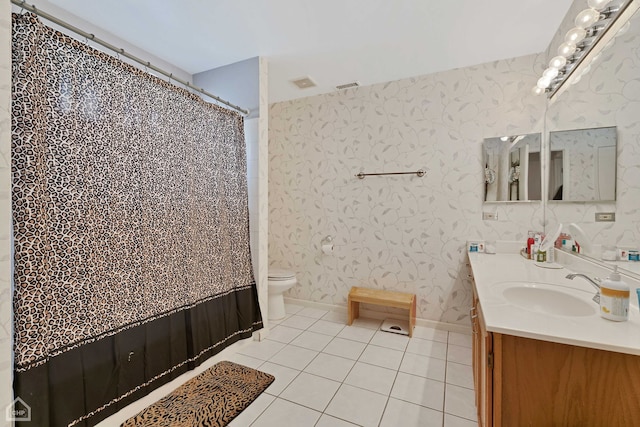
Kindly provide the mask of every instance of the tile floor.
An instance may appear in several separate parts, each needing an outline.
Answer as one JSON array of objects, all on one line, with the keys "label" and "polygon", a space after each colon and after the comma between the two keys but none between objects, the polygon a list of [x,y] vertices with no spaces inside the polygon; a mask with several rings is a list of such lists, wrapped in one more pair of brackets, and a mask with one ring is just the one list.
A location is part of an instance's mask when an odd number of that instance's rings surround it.
[{"label": "tile floor", "polygon": [[271,332],[266,340],[253,342],[227,359],[273,374],[276,381],[231,423],[230,427],[272,427],[293,426],[338,427],[368,426],[477,427],[471,363],[471,336],[457,333],[417,326],[411,339],[405,336],[379,331],[380,321],[368,319],[357,319],[352,326],[346,326],[346,315],[287,304],[287,317],[279,322],[271,322]]}]

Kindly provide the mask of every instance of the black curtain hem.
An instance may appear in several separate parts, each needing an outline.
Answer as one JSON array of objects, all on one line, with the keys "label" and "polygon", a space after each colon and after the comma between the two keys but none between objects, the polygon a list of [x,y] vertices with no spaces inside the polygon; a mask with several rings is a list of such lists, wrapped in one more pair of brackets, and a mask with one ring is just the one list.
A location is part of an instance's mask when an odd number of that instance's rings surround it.
[{"label": "black curtain hem", "polygon": [[202,303],[188,309],[183,310],[70,350],[50,359],[44,364],[28,370],[14,373],[14,394],[31,407],[31,421],[19,423],[25,426],[89,426],[94,425],[128,405],[197,366],[237,341],[251,337],[253,332],[263,327],[257,300],[256,286],[252,286]]}]

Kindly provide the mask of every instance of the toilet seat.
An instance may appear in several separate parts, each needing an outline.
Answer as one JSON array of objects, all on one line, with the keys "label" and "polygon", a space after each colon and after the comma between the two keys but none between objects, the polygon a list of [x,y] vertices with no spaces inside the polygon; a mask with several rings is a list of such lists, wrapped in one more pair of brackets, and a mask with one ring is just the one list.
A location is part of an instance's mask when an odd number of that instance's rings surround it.
[{"label": "toilet seat", "polygon": [[268,274],[268,280],[271,281],[280,281],[289,280],[295,277],[295,272],[294,272],[287,270],[276,268],[272,268],[274,269],[269,269]]}]

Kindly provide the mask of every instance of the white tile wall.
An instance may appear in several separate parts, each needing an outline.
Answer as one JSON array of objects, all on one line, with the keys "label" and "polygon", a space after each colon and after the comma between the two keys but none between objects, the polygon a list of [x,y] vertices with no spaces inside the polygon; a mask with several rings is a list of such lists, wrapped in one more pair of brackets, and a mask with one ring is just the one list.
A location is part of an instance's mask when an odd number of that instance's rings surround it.
[{"label": "white tile wall", "polygon": [[258,183],[257,187],[258,193],[258,261],[259,273],[257,279],[259,301],[261,308],[263,320],[268,328],[268,307],[267,303],[268,293],[267,276],[268,278],[268,183],[268,134],[269,118],[268,91],[268,63],[266,58],[260,56],[259,61],[259,106],[260,112],[258,122],[258,151],[257,155],[258,169]]},{"label": "white tile wall", "polygon": [[256,282],[258,282],[259,272],[259,224],[258,197],[259,173],[258,168],[259,164],[258,159],[259,146],[258,123],[259,119],[255,118],[244,121],[244,128],[247,157],[247,174],[248,192],[250,241],[252,260]]},{"label": "white tile wall", "polygon": [[1,0],[0,5],[0,412],[0,425],[11,425],[5,418],[5,407],[13,400],[12,383],[12,346],[11,342],[12,334],[11,272],[12,268],[11,215],[11,120],[10,115],[11,93],[11,8],[9,0]]},{"label": "white tile wall", "polygon": [[[498,212],[500,221],[482,221],[483,196],[481,143],[485,137],[541,132],[546,100],[531,95],[530,90],[544,66],[544,57],[533,55],[419,77],[273,104],[269,116],[269,264],[296,270],[299,284],[287,293],[289,297],[344,306],[350,286],[364,286],[417,293],[417,317],[445,322],[467,324],[472,292],[464,264],[466,239],[480,237],[499,240],[524,240],[528,229],[543,227],[543,203],[488,205],[484,209]],[[371,172],[410,171],[425,168],[427,176],[371,177],[361,180],[353,176],[360,171]],[[334,236],[335,248],[333,255],[322,255],[320,241],[327,235]]]}]

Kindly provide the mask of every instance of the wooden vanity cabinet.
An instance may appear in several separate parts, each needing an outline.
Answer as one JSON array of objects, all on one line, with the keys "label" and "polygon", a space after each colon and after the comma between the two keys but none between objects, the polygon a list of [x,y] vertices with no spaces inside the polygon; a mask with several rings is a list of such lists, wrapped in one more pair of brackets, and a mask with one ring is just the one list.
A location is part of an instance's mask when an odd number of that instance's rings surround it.
[{"label": "wooden vanity cabinet", "polygon": [[626,426],[640,426],[640,356],[502,334],[487,332],[482,315],[482,310],[474,286],[473,307],[471,311],[473,334],[473,369],[478,419],[478,425],[482,427],[539,426]]},{"label": "wooden vanity cabinet", "polygon": [[493,404],[493,333],[487,332],[478,298],[474,287],[473,298],[473,304],[471,313],[473,337],[472,344],[473,371],[475,390],[475,397],[478,421],[478,425],[482,427],[492,426]]}]

